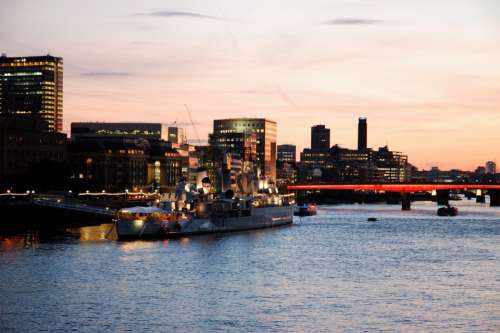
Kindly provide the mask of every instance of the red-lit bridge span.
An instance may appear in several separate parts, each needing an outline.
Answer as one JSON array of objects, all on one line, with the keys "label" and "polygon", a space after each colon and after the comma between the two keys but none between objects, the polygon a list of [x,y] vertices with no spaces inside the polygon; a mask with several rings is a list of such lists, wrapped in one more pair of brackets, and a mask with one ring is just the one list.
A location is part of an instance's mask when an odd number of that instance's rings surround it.
[{"label": "red-lit bridge span", "polygon": [[[407,194],[415,192],[424,192],[437,191],[438,203],[443,203],[448,201],[449,193],[450,190],[480,190],[483,192],[486,190],[490,196],[490,206],[500,206],[500,184],[452,183],[434,183],[418,184],[410,183],[388,184],[378,184],[297,184],[288,186],[288,190],[293,191],[308,191],[329,190],[374,191],[379,191],[401,193],[402,199],[402,206],[403,210],[410,209],[411,197]],[[480,195],[484,197],[484,193]]]}]

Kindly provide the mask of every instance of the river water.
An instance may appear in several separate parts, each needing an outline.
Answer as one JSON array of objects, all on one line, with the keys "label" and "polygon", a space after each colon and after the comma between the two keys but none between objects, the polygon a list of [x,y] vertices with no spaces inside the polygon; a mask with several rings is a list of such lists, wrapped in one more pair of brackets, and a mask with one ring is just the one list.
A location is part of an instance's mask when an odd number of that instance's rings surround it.
[{"label": "river water", "polygon": [[[71,234],[46,236],[40,241],[32,234],[0,238],[0,331],[123,332],[159,331],[164,332],[234,332],[427,331],[451,332],[466,331],[500,332],[500,209],[465,201],[456,202],[461,214],[455,218],[437,217],[435,203],[413,203],[412,212],[401,212],[399,206],[379,205],[341,205],[320,207],[317,216],[295,220],[293,226],[267,230],[186,238],[178,240],[119,242],[111,239],[110,225],[69,230]],[[367,217],[378,217],[378,222],[368,222]]]}]

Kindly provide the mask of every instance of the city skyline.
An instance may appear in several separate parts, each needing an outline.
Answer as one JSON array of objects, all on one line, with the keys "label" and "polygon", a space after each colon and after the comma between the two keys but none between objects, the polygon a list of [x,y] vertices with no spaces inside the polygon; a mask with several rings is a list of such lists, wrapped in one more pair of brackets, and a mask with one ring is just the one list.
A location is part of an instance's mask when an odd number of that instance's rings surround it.
[{"label": "city skyline", "polygon": [[5,3],[0,14],[3,50],[9,56],[53,55],[62,57],[65,63],[64,112],[64,130],[69,133],[69,123],[80,121],[140,121],[170,123],[176,121],[188,130],[190,139],[195,139],[183,105],[188,103],[201,138],[207,138],[213,119],[247,116],[269,118],[278,122],[278,144],[296,144],[298,152],[309,145],[309,127],[322,123],[332,130],[331,143],[355,148],[358,116],[367,116],[369,123],[368,147],[388,146],[408,154],[411,163],[423,169],[434,166],[472,170],[486,161],[498,159],[500,152],[493,143],[499,142],[500,71],[498,37],[500,6],[493,1],[451,1],[410,3],[385,0],[374,3],[367,1],[319,1],[312,7],[293,1],[284,10],[278,2],[251,5],[237,1],[221,1],[209,5],[200,1],[172,2],[149,1],[144,4],[123,1],[104,7],[92,0],[75,15],[75,9],[55,0],[47,7],[44,1]]}]

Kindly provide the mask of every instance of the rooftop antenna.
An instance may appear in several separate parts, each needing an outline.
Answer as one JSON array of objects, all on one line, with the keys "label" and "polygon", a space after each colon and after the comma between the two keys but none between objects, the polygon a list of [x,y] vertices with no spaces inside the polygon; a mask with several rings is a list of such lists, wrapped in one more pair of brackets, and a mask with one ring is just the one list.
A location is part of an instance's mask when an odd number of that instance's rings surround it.
[{"label": "rooftop antenna", "polygon": [[200,139],[195,125],[192,118],[190,110],[187,105],[188,104],[184,104],[186,110],[188,114],[188,116],[194,131],[197,139],[197,143],[200,144]]}]

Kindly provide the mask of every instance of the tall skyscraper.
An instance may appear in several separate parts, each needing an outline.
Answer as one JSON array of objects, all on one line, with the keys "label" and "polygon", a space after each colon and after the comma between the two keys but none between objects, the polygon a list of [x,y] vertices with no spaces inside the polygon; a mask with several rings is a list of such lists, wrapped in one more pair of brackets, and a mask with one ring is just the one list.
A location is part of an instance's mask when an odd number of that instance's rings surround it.
[{"label": "tall skyscraper", "polygon": [[7,57],[4,53],[0,58],[0,114],[23,115],[31,115],[42,119],[48,130],[60,132],[63,126],[63,62],[62,58],[50,56],[18,57]]},{"label": "tall skyscraper", "polygon": [[256,155],[257,165],[264,176],[269,177],[276,181],[276,154],[277,126],[276,122],[268,119],[260,118],[235,118],[233,119],[224,119],[214,120],[213,127],[213,140],[223,145],[234,146],[237,138],[233,137],[235,133],[251,134],[255,132],[256,138]]},{"label": "tall skyscraper", "polygon": [[284,144],[282,145],[278,145],[277,148],[277,161],[284,162],[295,163],[296,161],[296,146],[294,145],[288,144]]},{"label": "tall skyscraper", "polygon": [[358,149],[359,151],[366,150],[367,148],[367,119],[363,117],[360,117],[358,123]]},{"label": "tall skyscraper", "polygon": [[330,129],[325,127],[325,125],[316,125],[311,128],[311,150],[314,151],[328,151],[330,147]]}]

